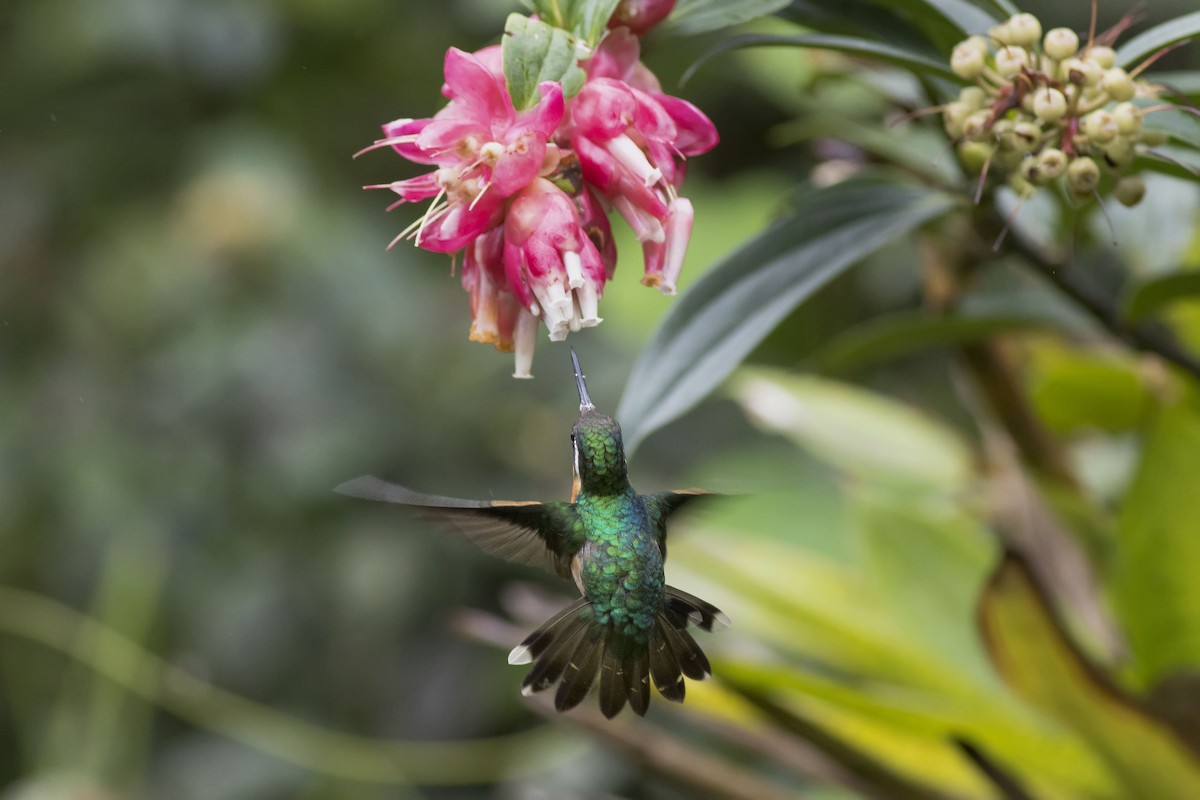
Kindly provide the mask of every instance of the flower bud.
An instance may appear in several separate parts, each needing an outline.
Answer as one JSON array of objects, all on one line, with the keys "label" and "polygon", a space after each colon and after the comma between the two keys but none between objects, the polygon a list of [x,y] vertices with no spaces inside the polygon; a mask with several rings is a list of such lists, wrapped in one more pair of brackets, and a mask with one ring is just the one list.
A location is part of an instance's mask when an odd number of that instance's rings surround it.
[{"label": "flower bud", "polygon": [[676,0],[621,0],[608,23],[608,27],[613,28],[622,26],[627,27],[635,34],[640,36],[669,15],[676,4]]},{"label": "flower bud", "polygon": [[1047,123],[1054,124],[1064,117],[1067,111],[1067,101],[1065,95],[1057,89],[1047,86],[1034,90],[1033,95],[1033,112],[1038,118]]},{"label": "flower bud", "polygon": [[991,115],[989,111],[981,110],[972,113],[964,119],[963,128],[963,135],[968,139],[975,141],[982,141],[991,138],[991,132],[989,123]]},{"label": "flower bud", "polygon": [[[951,69],[956,75],[967,80],[971,80],[979,76],[985,68],[987,51],[986,44],[980,37],[972,37],[955,46],[952,52],[950,62]],[[982,50],[978,44],[983,43]]]},{"label": "flower bud", "polygon": [[1031,13],[1022,13],[1011,17],[1007,23],[1007,32],[1009,39],[1008,43],[1024,47],[1031,47],[1042,38],[1042,27],[1040,21]]},{"label": "flower bud", "polygon": [[1136,136],[1142,130],[1142,121],[1140,112],[1132,103],[1124,102],[1112,108],[1112,113],[1117,124],[1119,134],[1123,136]]},{"label": "flower bud", "polygon": [[1047,55],[1056,60],[1061,60],[1071,57],[1078,51],[1079,41],[1077,34],[1068,28],[1054,28],[1046,33],[1043,42],[1043,50]]},{"label": "flower bud", "polygon": [[963,102],[953,102],[946,105],[943,110],[943,123],[947,134],[954,139],[964,134],[964,122],[969,115],[973,113],[972,109]]},{"label": "flower bud", "polygon": [[1083,131],[1093,143],[1103,144],[1112,141],[1119,133],[1117,122],[1112,113],[1104,109],[1099,109],[1088,114],[1083,121]]},{"label": "flower bud", "polygon": [[1083,195],[1090,195],[1098,185],[1100,178],[1100,169],[1094,160],[1085,156],[1077,158],[1068,165],[1066,173],[1067,188],[1074,194]]},{"label": "flower bud", "polygon": [[1006,118],[1001,118],[994,123],[991,130],[992,134],[1000,149],[1004,151],[1011,151],[1015,149],[1014,133],[1015,123],[1012,119]]},{"label": "flower bud", "polygon": [[1011,78],[1019,74],[1029,63],[1029,52],[1022,48],[1014,46],[1006,46],[997,51],[994,59],[997,72],[1003,77]]},{"label": "flower bud", "polygon": [[1116,67],[1104,71],[1102,79],[1102,86],[1112,100],[1123,102],[1131,100],[1135,94],[1135,88],[1132,80],[1124,69]]},{"label": "flower bud", "polygon": [[1038,173],[1047,181],[1055,179],[1064,174],[1068,165],[1068,159],[1065,153],[1057,148],[1047,147],[1042,150],[1037,157],[1037,165]]},{"label": "flower bud", "polygon": [[1091,60],[1104,69],[1112,68],[1116,62],[1116,54],[1112,47],[1097,45],[1090,48],[1087,52],[1087,58]]},{"label": "flower bud", "polygon": [[1005,46],[1013,43],[1011,40],[1011,33],[1007,22],[995,25],[989,28],[987,33],[989,38],[999,46]]},{"label": "flower bud", "polygon": [[1114,197],[1124,206],[1131,207],[1140,203],[1146,192],[1145,180],[1137,176],[1127,176],[1120,179],[1115,186],[1113,192]]}]

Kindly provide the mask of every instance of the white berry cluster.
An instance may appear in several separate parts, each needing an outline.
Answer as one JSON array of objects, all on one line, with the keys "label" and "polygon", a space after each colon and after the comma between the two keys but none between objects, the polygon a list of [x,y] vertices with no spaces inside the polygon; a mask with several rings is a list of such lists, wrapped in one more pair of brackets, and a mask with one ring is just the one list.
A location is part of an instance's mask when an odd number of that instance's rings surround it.
[{"label": "white berry cluster", "polygon": [[967,168],[1001,175],[1020,196],[1028,196],[1057,180],[1071,199],[1081,205],[1111,187],[1114,198],[1126,206],[1138,204],[1146,191],[1140,177],[1125,174],[1134,160],[1138,144],[1155,145],[1165,143],[1165,133],[1142,129],[1142,110],[1131,102],[1136,96],[1154,97],[1154,88],[1118,67],[1112,47],[1084,42],[1069,28],[1056,28],[1043,33],[1039,19],[1024,12],[989,30],[987,37],[973,36],[957,44],[951,55],[951,68],[958,76],[973,82],[942,110],[945,129],[958,143],[958,154]]}]

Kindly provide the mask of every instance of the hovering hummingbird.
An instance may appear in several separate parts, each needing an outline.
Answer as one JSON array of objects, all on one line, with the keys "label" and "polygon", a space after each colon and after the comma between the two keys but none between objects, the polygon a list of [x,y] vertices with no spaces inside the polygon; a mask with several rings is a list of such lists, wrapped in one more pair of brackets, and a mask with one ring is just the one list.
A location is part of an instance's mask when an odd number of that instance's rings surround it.
[{"label": "hovering hummingbird", "polygon": [[692,490],[639,495],[628,480],[620,427],[612,418],[598,412],[590,399],[576,354],[571,354],[580,401],[580,415],[572,431],[574,479],[571,502],[501,501],[466,500],[425,494],[366,475],[353,479],[335,488],[345,495],[417,507],[425,514],[453,524],[482,550],[511,561],[545,568],[565,579],[572,578],[583,596],[532,633],[509,654],[509,664],[535,664],[523,681],[522,694],[529,695],[558,684],[554,706],[561,712],[579,705],[599,676],[600,710],[610,719],[628,703],[637,714],[644,715],[649,705],[651,680],[665,699],[681,703],[685,695],[684,676],[699,681],[712,675],[708,659],[687,629],[690,622],[709,632],[729,626],[728,618],[713,605],[665,583],[666,519],[681,506],[708,493]]}]

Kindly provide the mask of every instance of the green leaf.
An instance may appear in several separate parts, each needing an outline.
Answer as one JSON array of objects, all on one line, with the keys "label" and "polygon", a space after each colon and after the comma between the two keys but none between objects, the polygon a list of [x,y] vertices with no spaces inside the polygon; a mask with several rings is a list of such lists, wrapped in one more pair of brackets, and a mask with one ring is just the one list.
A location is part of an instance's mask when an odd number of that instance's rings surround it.
[{"label": "green leaf", "polygon": [[1144,79],[1152,85],[1161,85],[1165,86],[1174,93],[1176,92],[1184,95],[1193,96],[1200,95],[1200,71],[1190,70],[1186,71],[1177,71],[1151,72],[1143,75]]},{"label": "green leaf", "polygon": [[1109,354],[1087,354],[1055,342],[1039,342],[1031,351],[1028,379],[1029,398],[1038,415],[1053,432],[1065,435],[1102,431],[1117,433],[1133,430],[1143,422],[1152,402],[1152,397],[1134,361]]},{"label": "green leaf", "polygon": [[1148,685],[1174,671],[1200,669],[1200,583],[1195,579],[1200,567],[1200,540],[1196,528],[1196,494],[1200,479],[1200,410],[1194,401],[1184,400],[1163,408],[1148,435],[1142,459],[1124,502],[1118,530],[1120,560],[1115,578],[1115,597],[1121,617],[1125,620],[1139,675]]},{"label": "green leaf", "polygon": [[626,446],[632,451],[645,436],[683,413],[712,391],[787,315],[835,277],[888,242],[953,208],[954,198],[940,191],[863,178],[821,189],[807,189],[798,197],[793,213],[725,259],[696,282],[674,306],[634,366],[616,414],[625,428]]},{"label": "green leaf", "polygon": [[690,67],[683,77],[685,81],[704,64],[716,56],[735,49],[759,46],[784,46],[805,47],[838,51],[891,64],[908,70],[928,73],[956,82],[963,82],[950,69],[947,63],[917,51],[853,36],[826,34],[781,35],[773,34],[748,34],[732,37],[723,41],[705,54]]},{"label": "green leaf", "polygon": [[910,407],[847,384],[811,375],[790,375],[773,370],[746,369],[734,380],[733,393],[748,414],[765,428],[782,433],[824,461],[865,480],[906,487],[909,491],[918,487],[951,494],[965,489],[973,474],[970,451],[953,432]]},{"label": "green leaf", "polygon": [[564,31],[539,20],[534,20],[515,13],[508,17],[502,42],[503,67],[508,89],[517,110],[533,107],[540,98],[538,85],[544,81],[556,81],[562,84],[565,98],[577,93],[586,75],[577,63],[581,54],[576,41]]},{"label": "green leaf", "polygon": [[967,0],[877,0],[890,9],[904,12],[917,21],[923,20],[940,19],[954,26],[963,36],[958,38],[964,38],[968,35],[984,33],[999,20],[995,16]]},{"label": "green leaf", "polygon": [[[1151,716],[1084,658],[1063,630],[1048,601],[1023,562],[1011,556],[1002,562],[989,582],[980,602],[979,620],[989,652],[1000,674],[1019,695],[1083,737],[1110,767],[1117,785],[1113,787],[1117,796],[1145,798],[1200,798],[1200,770],[1194,757],[1172,731]],[[1151,614],[1159,610],[1157,600],[1145,610]],[[1176,556],[1176,564],[1197,564],[1195,560],[1183,562]],[[1200,619],[1194,609],[1190,621]],[[1187,583],[1196,585],[1189,574]]]},{"label": "green leaf", "polygon": [[[1200,121],[1193,115],[1180,110],[1164,109],[1152,112],[1143,117],[1145,128],[1166,131],[1173,139],[1187,144],[1194,148],[1200,149]],[[1138,101],[1139,105],[1146,106],[1156,104],[1151,100]]]},{"label": "green leaf", "polygon": [[817,371],[834,374],[846,374],[875,363],[915,354],[931,348],[965,344],[998,334],[1051,328],[1058,324],[1056,320],[1046,317],[1008,315],[968,316],[936,314],[926,311],[909,311],[879,317],[850,328],[832,339],[809,359],[808,366]]},{"label": "green leaf", "polygon": [[1122,67],[1131,68],[1144,59],[1165,47],[1200,34],[1200,10],[1167,21],[1137,35],[1118,48],[1116,54],[1117,64]]},{"label": "green leaf", "polygon": [[787,6],[791,0],[741,0],[734,2],[727,0],[680,0],[664,25],[664,32],[676,35],[690,35],[724,28],[777,12]]},{"label": "green leaf", "polygon": [[1126,292],[1122,306],[1123,315],[1129,322],[1139,322],[1147,318],[1158,314],[1163,308],[1181,300],[1196,299],[1200,292],[1200,271],[1184,271],[1136,283]]},{"label": "green leaf", "polygon": [[568,31],[592,47],[597,43],[605,31],[609,20],[619,4],[620,0],[523,0],[524,4],[539,15],[542,20],[552,26]]}]

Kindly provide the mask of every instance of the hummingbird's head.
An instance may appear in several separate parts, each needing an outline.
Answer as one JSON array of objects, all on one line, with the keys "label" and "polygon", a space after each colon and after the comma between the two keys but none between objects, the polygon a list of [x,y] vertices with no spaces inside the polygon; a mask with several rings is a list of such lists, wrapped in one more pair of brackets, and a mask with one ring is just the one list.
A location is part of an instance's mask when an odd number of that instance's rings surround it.
[{"label": "hummingbird's head", "polygon": [[577,357],[572,349],[571,353],[580,400],[580,415],[573,428],[571,436],[574,460],[574,470],[583,491],[598,491],[621,488],[627,480],[627,471],[620,426],[612,417],[599,413],[591,402]]}]

